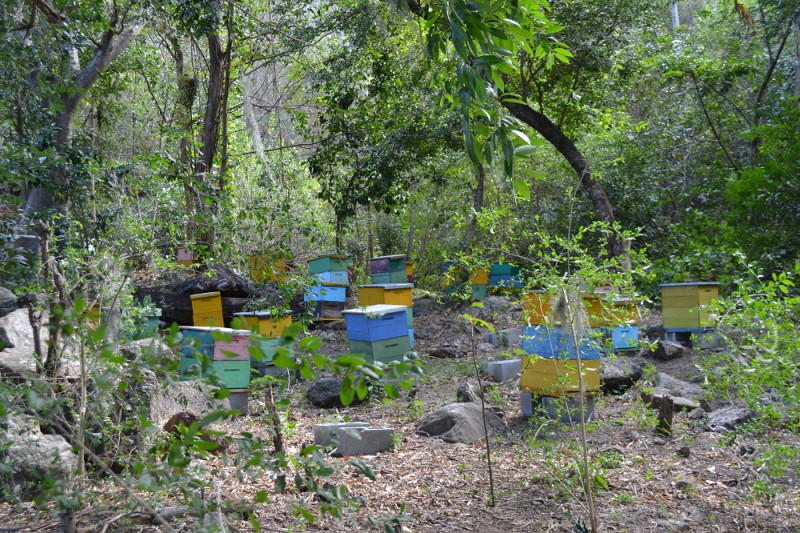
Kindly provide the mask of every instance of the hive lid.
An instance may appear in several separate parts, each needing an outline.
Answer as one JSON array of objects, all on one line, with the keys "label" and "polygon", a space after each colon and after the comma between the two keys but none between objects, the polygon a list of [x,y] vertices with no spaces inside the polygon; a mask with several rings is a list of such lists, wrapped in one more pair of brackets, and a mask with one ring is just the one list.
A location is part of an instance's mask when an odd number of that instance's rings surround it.
[{"label": "hive lid", "polygon": [[376,284],[360,285],[359,288],[381,288],[389,290],[398,289],[413,288],[415,284],[411,283],[391,283],[387,284]]},{"label": "hive lid", "polygon": [[720,284],[720,282],[683,282],[679,283],[673,283],[661,284],[660,287],[686,286],[715,286]]},{"label": "hive lid", "polygon": [[350,285],[346,283],[340,283],[321,281],[315,281],[312,286],[320,286],[320,285],[324,287],[347,287]]},{"label": "hive lid", "polygon": [[[233,313],[233,316],[241,316],[263,318],[271,318],[273,313],[272,311],[251,311],[249,312],[243,312]],[[282,315],[279,313],[275,314],[281,316],[286,316],[291,315],[291,310],[285,310]]]},{"label": "hive lid", "polygon": [[191,300],[217,296],[220,296],[221,293],[218,291],[214,292],[211,292],[194,294],[190,295]]},{"label": "hive lid", "polygon": [[314,258],[309,261],[313,261],[325,258],[344,259],[348,259],[348,256],[339,254],[335,254],[332,253],[328,254],[321,254]]},{"label": "hive lid", "polygon": [[370,259],[371,261],[383,259],[400,259],[400,258],[404,259],[406,258],[406,254],[396,254],[394,255],[390,255],[375,257]]},{"label": "hive lid", "polygon": [[345,314],[380,316],[396,312],[406,312],[407,306],[383,304],[379,304],[370,306],[359,308],[345,310],[341,311]]},{"label": "hive lid", "polygon": [[226,334],[240,336],[249,336],[251,332],[248,330],[240,330],[231,328],[219,327],[190,326],[189,326],[179,326],[179,330],[184,331],[204,331],[209,333],[213,333]]}]

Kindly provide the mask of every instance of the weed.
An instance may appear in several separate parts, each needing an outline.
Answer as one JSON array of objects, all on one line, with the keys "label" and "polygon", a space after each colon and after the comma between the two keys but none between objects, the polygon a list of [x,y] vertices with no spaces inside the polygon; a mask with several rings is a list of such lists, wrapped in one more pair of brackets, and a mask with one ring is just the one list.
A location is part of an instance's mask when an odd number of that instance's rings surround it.
[{"label": "weed", "polygon": [[626,493],[619,493],[614,496],[613,501],[616,504],[626,504],[637,503],[638,499]]}]

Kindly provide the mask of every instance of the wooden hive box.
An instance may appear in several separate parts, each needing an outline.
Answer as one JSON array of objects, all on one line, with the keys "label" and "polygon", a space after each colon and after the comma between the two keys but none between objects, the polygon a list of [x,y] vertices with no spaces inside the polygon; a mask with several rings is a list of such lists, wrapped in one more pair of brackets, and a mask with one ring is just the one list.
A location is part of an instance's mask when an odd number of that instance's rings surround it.
[{"label": "wooden hive box", "polygon": [[407,334],[402,336],[375,341],[365,341],[349,339],[350,352],[354,354],[363,355],[367,362],[375,362],[390,363],[396,361],[402,360],[405,354],[411,351],[411,343],[410,338]]},{"label": "wooden hive box", "polygon": [[349,271],[326,271],[318,273],[312,275],[312,277],[315,281],[331,283],[344,284],[349,285],[350,281]]},{"label": "wooden hive box", "polygon": [[661,285],[663,327],[667,330],[681,330],[685,331],[700,330],[707,328],[713,328],[715,325],[711,317],[711,312],[705,307],[718,298],[718,282],[688,282],[686,283],[674,283]]},{"label": "wooden hive box", "polygon": [[551,323],[552,305],[551,303],[552,295],[544,292],[530,292],[525,295],[524,300],[524,323],[530,326],[543,325]]},{"label": "wooden hive box", "polygon": [[478,301],[485,299],[488,294],[488,284],[480,284],[472,283],[470,287],[471,289],[471,299]]},{"label": "wooden hive box", "polygon": [[414,263],[411,261],[406,261],[406,269],[407,279],[408,283],[413,283],[414,281]]},{"label": "wooden hive box", "polygon": [[[576,362],[557,359],[550,359],[533,356],[524,356],[521,362],[520,391],[536,394],[556,397],[580,391]],[[588,360],[582,362],[585,391],[594,395],[600,391],[600,360]]]},{"label": "wooden hive box", "polygon": [[203,326],[224,327],[223,313],[221,296],[220,292],[210,292],[190,295],[193,312],[193,321],[195,326]]},{"label": "wooden hive box", "polygon": [[342,271],[347,272],[347,263],[350,259],[346,256],[333,254],[325,254],[319,256],[316,258],[309,261],[309,270],[311,274],[316,274],[329,271]]},{"label": "wooden hive box", "polygon": [[274,317],[272,311],[256,311],[254,312],[244,312],[234,313],[233,316],[241,321],[240,326],[243,326],[251,331],[255,328],[257,333],[272,338],[280,337],[286,327],[292,324],[291,311],[285,311],[281,313],[276,313]]},{"label": "wooden hive box", "polygon": [[286,280],[286,258],[283,254],[273,251],[265,251],[250,255],[249,260],[249,266],[252,280],[258,282],[266,280],[284,283]]},{"label": "wooden hive box", "polygon": [[[567,360],[575,360],[577,355],[570,330],[566,331],[560,326],[553,326],[537,325],[535,326],[523,326],[522,333],[522,350],[529,355],[536,355],[543,358],[551,358]],[[594,334],[581,339],[578,346],[582,360],[599,360],[603,349],[603,345],[600,339],[604,337],[601,330],[594,330]]]},{"label": "wooden hive box", "polygon": [[181,265],[188,267],[192,265],[194,260],[193,253],[186,248],[182,247],[177,249],[176,258],[176,262]]},{"label": "wooden hive box", "polygon": [[395,305],[386,305],[382,304],[356,309],[343,310],[347,327],[347,339],[372,342],[408,335],[408,326],[405,306]]},{"label": "wooden hive box", "polygon": [[481,268],[477,268],[472,271],[470,275],[470,283],[474,284],[483,285],[489,285],[489,274],[486,269]]},{"label": "wooden hive box", "polygon": [[247,330],[239,330],[228,328],[214,328],[216,334],[213,354],[212,359],[216,361],[250,361],[250,356],[248,350],[250,343],[250,336],[251,332]]},{"label": "wooden hive box", "polygon": [[399,254],[397,255],[390,255],[378,257],[370,259],[370,265],[372,274],[381,273],[389,273],[396,272],[405,274],[405,280],[407,283],[406,254]]},{"label": "wooden hive box", "polygon": [[366,306],[383,304],[394,305],[402,305],[410,308],[413,304],[413,284],[409,283],[390,283],[388,284],[376,284],[359,286],[358,297],[359,305]]},{"label": "wooden hive box", "polygon": [[338,302],[342,303],[346,301],[346,292],[348,285],[346,284],[318,282],[311,286],[309,291],[304,294],[304,300],[307,302]]}]

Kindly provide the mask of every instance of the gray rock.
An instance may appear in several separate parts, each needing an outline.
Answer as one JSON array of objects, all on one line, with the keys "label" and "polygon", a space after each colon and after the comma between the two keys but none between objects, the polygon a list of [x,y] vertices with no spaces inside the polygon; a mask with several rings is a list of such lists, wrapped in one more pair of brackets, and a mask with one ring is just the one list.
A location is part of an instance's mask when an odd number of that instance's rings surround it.
[{"label": "gray rock", "polygon": [[604,392],[608,393],[619,394],[623,393],[640,380],[643,374],[644,362],[637,357],[625,357],[619,356],[612,359],[603,358],[601,370],[601,386]]},{"label": "gray rock", "polygon": [[688,398],[699,402],[705,394],[704,389],[699,386],[673,377],[665,373],[661,372],[656,374],[654,381],[655,392],[663,391],[671,396]]},{"label": "gray rock", "polygon": [[[446,442],[455,443],[459,442],[468,444],[484,439],[483,413],[480,405],[475,403],[453,403],[439,409],[425,416],[418,425],[417,433],[422,435],[439,437]],[[500,418],[491,411],[487,410],[485,414],[489,430],[502,428],[504,424]]]},{"label": "gray rock", "polygon": [[[0,318],[0,340],[6,343],[5,349],[0,350],[0,363],[13,371],[21,373],[28,373],[37,371],[33,355],[34,351],[33,328],[31,327],[27,309],[19,308]],[[48,316],[43,312],[42,322],[43,326],[40,330],[42,345],[42,349],[45,350],[48,333],[46,325]]]},{"label": "gray rock", "polygon": [[470,382],[459,383],[456,393],[456,401],[462,403],[480,403],[481,391]]},{"label": "gray rock", "polygon": [[156,426],[161,427],[173,416],[179,413],[187,413],[201,419],[206,415],[217,409],[230,409],[234,408],[228,399],[222,400],[215,400],[213,395],[216,388],[200,381],[183,381],[174,383],[165,388],[159,386],[154,373],[147,371],[142,375],[145,385],[138,393],[149,397],[149,407],[150,419]]},{"label": "gray rock", "polygon": [[756,416],[756,412],[752,409],[744,408],[729,407],[708,413],[708,422],[707,426],[709,430],[717,432],[723,432],[731,430],[751,420]]},{"label": "gray rock", "polygon": [[[323,408],[329,408],[342,407],[340,395],[342,379],[330,377],[317,380],[310,385],[307,394],[308,400],[315,406]],[[351,404],[354,405],[361,403],[356,396]]]},{"label": "gray rock", "polygon": [[662,322],[653,322],[646,325],[644,332],[646,338],[652,341],[665,338],[665,331]]},{"label": "gray rock", "polygon": [[482,300],[483,307],[479,308],[479,315],[482,317],[487,317],[496,312],[501,312],[509,309],[510,305],[509,301],[505,298],[497,296],[491,295]]},{"label": "gray rock", "polygon": [[493,346],[514,347],[521,347],[521,342],[522,328],[509,328],[502,330],[487,334],[487,342],[492,344]]},{"label": "gray rock", "polygon": [[646,348],[643,351],[645,355],[660,361],[669,361],[683,356],[684,352],[684,347],[677,342],[665,340],[659,340],[656,344],[655,350],[651,351]]},{"label": "gray rock", "polygon": [[17,299],[13,292],[5,288],[0,287],[0,317],[6,316],[8,314],[17,309]]},{"label": "gray rock", "polygon": [[150,362],[154,362],[160,358],[176,359],[178,357],[165,342],[154,338],[146,338],[133,341],[120,345],[118,348],[119,353],[128,361],[143,360]]},{"label": "gray rock", "polygon": [[440,308],[435,299],[428,297],[420,298],[413,301],[412,310],[413,317],[421,317],[430,315],[432,313],[440,313]]},{"label": "gray rock", "polygon": [[3,452],[8,463],[15,475],[15,482],[33,481],[42,473],[49,473],[57,475],[63,478],[68,478],[77,466],[77,457],[72,451],[71,445],[60,435],[44,435],[34,418],[26,415],[16,415],[12,414],[5,419],[7,430],[0,430],[0,444],[9,446]]}]

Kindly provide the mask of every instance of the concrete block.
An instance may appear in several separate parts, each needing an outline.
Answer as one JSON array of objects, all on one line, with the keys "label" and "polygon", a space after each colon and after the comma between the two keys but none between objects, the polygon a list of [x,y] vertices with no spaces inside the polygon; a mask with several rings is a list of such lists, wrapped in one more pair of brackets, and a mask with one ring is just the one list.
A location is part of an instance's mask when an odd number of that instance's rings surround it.
[{"label": "concrete block", "polygon": [[239,411],[243,414],[247,414],[249,412],[248,408],[249,398],[249,389],[231,389],[227,399],[231,409],[235,409]]},{"label": "concrete block", "polygon": [[488,333],[485,341],[495,346],[512,347],[521,347],[521,342],[522,328],[507,328],[509,329],[501,330],[496,332]]},{"label": "concrete block", "polygon": [[521,359],[516,359],[514,360],[509,360],[488,362],[486,368],[487,374],[493,376],[496,381],[500,382],[504,381],[514,374],[519,374],[521,371]]},{"label": "concrete block", "polygon": [[[542,397],[541,402],[549,417],[554,420],[559,420],[563,423],[567,423],[576,424],[580,422],[580,398],[576,395],[556,397]],[[586,422],[590,421],[594,419],[594,408],[595,400],[593,396],[587,396],[585,399],[585,406],[584,417]]]},{"label": "concrete block", "polygon": [[365,422],[348,422],[344,423],[339,423],[317,424],[314,427],[314,444],[318,446],[327,446],[331,444],[335,437],[338,441],[337,435],[340,429],[364,428],[369,427],[369,424]]},{"label": "concrete block", "polygon": [[722,339],[719,333],[715,331],[709,331],[705,332],[696,334],[698,341],[700,349],[711,349],[718,348],[722,346]]},{"label": "concrete block", "polygon": [[391,428],[381,427],[357,427],[353,428],[342,428],[336,431],[339,444],[334,454],[344,456],[371,455],[393,448],[393,442],[394,432]]},{"label": "concrete block", "polygon": [[533,416],[534,410],[532,393],[526,392],[520,392],[520,400],[521,412],[522,416],[528,417]]}]

